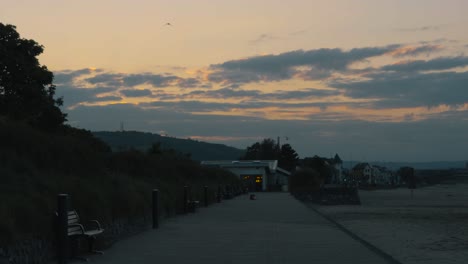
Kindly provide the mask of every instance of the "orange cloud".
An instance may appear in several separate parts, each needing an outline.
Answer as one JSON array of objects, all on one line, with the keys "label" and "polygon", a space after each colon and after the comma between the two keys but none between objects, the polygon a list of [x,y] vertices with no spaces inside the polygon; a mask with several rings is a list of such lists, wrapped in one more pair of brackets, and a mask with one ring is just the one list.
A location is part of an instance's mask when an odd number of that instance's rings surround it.
[{"label": "orange cloud", "polygon": [[398,48],[387,53],[387,55],[394,57],[413,56],[418,55],[424,53],[428,53],[442,50],[444,46],[440,45],[425,45],[421,46],[406,46],[399,48]]}]

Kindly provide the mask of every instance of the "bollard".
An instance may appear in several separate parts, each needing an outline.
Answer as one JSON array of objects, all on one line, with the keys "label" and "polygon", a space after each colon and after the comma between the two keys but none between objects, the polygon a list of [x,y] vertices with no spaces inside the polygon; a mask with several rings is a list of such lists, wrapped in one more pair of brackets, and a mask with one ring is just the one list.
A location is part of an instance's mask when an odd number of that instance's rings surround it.
[{"label": "bollard", "polygon": [[188,213],[188,186],[184,186],[183,200],[184,212],[185,214]]},{"label": "bollard", "polygon": [[155,229],[159,228],[159,190],[157,189],[153,189],[152,194],[152,211],[153,225],[153,229]]},{"label": "bollard", "polygon": [[221,201],[221,194],[222,196],[221,190],[221,186],[218,186],[218,190],[217,201],[219,204]]},{"label": "bollard", "polygon": [[208,186],[204,186],[204,201],[205,207],[208,207]]},{"label": "bollard", "polygon": [[66,264],[68,256],[68,194],[58,194],[57,199],[57,235],[58,240],[57,247],[58,245],[57,251],[58,249],[57,256],[58,264]]}]

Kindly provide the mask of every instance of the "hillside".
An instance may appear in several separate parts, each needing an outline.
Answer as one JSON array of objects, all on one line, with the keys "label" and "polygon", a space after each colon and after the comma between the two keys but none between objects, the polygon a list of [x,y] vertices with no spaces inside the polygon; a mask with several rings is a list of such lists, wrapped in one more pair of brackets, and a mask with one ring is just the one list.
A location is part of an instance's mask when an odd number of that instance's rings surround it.
[{"label": "hillside", "polygon": [[[401,167],[409,166],[419,170],[439,170],[461,168],[465,168],[466,161],[445,161],[423,162],[382,162],[377,161],[373,162],[368,162],[373,165],[383,166],[393,170],[397,170]],[[350,169],[355,165],[361,162],[358,161],[343,161],[343,167]]]},{"label": "hillside", "polygon": [[[172,151],[161,151],[157,153],[145,153],[133,150],[128,151],[112,152],[108,146],[96,138],[88,131],[65,126],[53,133],[35,128],[24,122],[10,120],[0,117],[0,192],[0,263],[3,263],[3,254],[20,254],[27,251],[12,249],[6,253],[3,249],[33,238],[44,239],[52,244],[53,234],[51,219],[56,207],[56,196],[60,193],[70,194],[70,207],[80,212],[81,219],[99,219],[106,230],[113,230],[101,242],[107,245],[119,237],[125,228],[117,229],[123,225],[131,225],[134,221],[147,220],[151,212],[151,196],[153,188],[160,189],[160,213],[168,217],[184,211],[182,195],[184,185],[190,186],[191,195],[197,199],[203,196],[204,186],[208,186],[210,193],[209,201],[214,202],[215,198],[214,193],[220,185],[238,185],[238,178],[231,173],[220,169],[204,167],[189,159]],[[47,250],[41,250],[44,254],[48,254]]]},{"label": "hillside", "polygon": [[181,153],[190,154],[192,159],[199,161],[204,160],[226,160],[237,159],[244,154],[244,150],[239,149],[221,144],[216,144],[203,142],[187,139],[182,139],[170,137],[166,137],[156,134],[134,131],[112,132],[100,131],[102,132],[93,132],[94,135],[105,142],[115,151],[124,150],[132,148],[144,151],[148,150],[152,144],[160,142],[162,149],[173,149]]}]

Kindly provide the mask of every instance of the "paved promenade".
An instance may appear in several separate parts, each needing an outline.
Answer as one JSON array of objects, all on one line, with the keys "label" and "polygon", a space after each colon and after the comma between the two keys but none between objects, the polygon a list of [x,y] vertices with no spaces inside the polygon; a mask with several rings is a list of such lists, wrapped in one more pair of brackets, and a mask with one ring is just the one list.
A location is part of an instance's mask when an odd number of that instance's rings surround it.
[{"label": "paved promenade", "polygon": [[355,240],[313,211],[286,193],[257,193],[258,200],[252,201],[245,195],[213,205],[208,208],[201,208],[197,213],[169,219],[161,223],[159,230],[150,230],[136,236],[118,242],[101,256],[93,256],[90,261],[94,263],[125,264],[165,263],[172,264],[186,263],[195,264],[230,264],[269,264],[284,263],[289,264],[302,263],[346,264],[348,263],[371,264],[390,263]]}]

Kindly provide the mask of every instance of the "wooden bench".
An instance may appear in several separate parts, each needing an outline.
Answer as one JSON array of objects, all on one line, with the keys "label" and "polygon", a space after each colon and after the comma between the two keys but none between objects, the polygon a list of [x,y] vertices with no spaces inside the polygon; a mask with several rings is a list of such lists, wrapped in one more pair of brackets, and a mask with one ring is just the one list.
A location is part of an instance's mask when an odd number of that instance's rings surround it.
[{"label": "wooden bench", "polygon": [[93,249],[94,241],[96,240],[96,236],[103,233],[104,229],[102,229],[100,223],[96,220],[92,220],[88,222],[92,225],[88,225],[88,227],[93,227],[86,229],[80,221],[78,213],[74,210],[72,211],[68,211],[68,236],[71,238],[76,240],[81,237],[85,237],[88,241],[88,246],[89,252],[93,253],[104,254],[101,252]]}]

